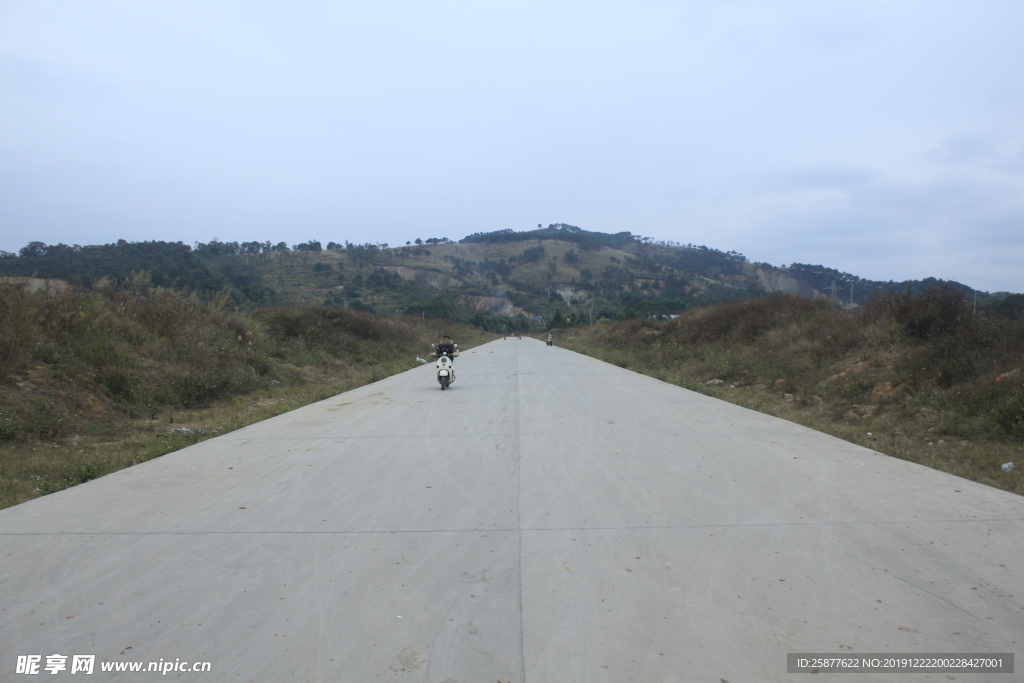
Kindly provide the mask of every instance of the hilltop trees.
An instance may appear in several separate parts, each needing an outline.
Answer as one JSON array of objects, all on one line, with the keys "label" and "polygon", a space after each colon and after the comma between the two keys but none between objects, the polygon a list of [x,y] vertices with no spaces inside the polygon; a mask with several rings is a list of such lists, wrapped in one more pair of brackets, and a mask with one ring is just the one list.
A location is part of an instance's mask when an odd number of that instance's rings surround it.
[{"label": "hilltop trees", "polygon": [[[446,237],[419,238],[393,249],[384,243],[327,242],[326,250],[318,239],[294,244],[259,241],[225,242],[215,238],[207,243],[125,242],[87,247],[31,242],[16,254],[0,252],[0,274],[57,278],[88,285],[103,277],[122,283],[135,272],[147,271],[155,285],[185,289],[208,297],[229,289],[228,298],[237,307],[308,303],[312,295],[331,306],[348,306],[357,300],[383,315],[415,310],[424,316],[426,303],[438,297],[466,315],[475,315],[474,306],[485,304],[480,297],[501,297],[532,316],[551,316],[560,308],[566,323],[581,320],[575,306],[582,298],[602,302],[594,314],[609,317],[676,314],[691,307],[760,296],[765,292],[761,283],[777,275],[826,292],[832,280],[855,285],[857,299],[899,287],[897,283],[872,282],[820,266],[797,264],[781,270],[766,264],[751,264],[737,251],[724,252],[701,245],[658,242],[626,232],[611,234],[591,232],[569,224],[555,223],[524,232],[505,230],[471,235],[461,241],[467,248],[457,247]],[[978,315],[1024,316],[1024,305],[1012,297],[996,305],[997,297],[986,295],[978,300]],[[913,296],[937,281],[910,282]],[[280,294],[267,286],[268,282],[283,288]],[[974,294],[970,289],[957,285],[960,292]]]},{"label": "hilltop trees", "polygon": [[172,243],[158,241],[133,243],[120,240],[113,244],[89,246],[59,244],[50,245],[37,241],[31,242],[17,254],[0,255],[0,273],[5,275],[60,279],[87,285],[101,278],[109,278],[118,282],[126,280],[133,272],[147,270],[156,286],[183,286],[204,291],[221,289],[224,281],[208,265],[201,262],[190,247],[180,242]]}]

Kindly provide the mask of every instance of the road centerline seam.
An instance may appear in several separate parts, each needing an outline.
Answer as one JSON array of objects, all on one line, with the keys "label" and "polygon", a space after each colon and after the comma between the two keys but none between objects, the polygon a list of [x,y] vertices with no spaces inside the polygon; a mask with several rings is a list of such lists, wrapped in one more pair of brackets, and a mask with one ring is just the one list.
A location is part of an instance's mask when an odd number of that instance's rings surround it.
[{"label": "road centerline seam", "polygon": [[527,676],[525,662],[525,641],[523,611],[523,559],[522,538],[523,534],[522,523],[521,498],[522,466],[521,451],[522,431],[521,418],[520,366],[519,359],[521,347],[518,343],[515,347],[516,360],[515,367],[515,388],[516,410],[515,420],[516,430],[516,508],[518,559],[519,594],[518,609],[520,620],[520,663],[522,671],[522,679],[525,683]]},{"label": "road centerline seam", "polygon": [[832,522],[788,522],[662,525],[586,527],[485,528],[473,529],[435,529],[319,530],[313,531],[277,530],[135,531],[11,532],[0,532],[0,537],[32,536],[36,537],[53,536],[92,536],[231,535],[265,534],[270,535],[362,535],[385,534],[439,534],[450,533],[457,534],[514,532],[518,533],[612,531],[653,531],[664,530],[796,527],[848,526],[881,525],[959,524],[964,523],[1011,523],[1024,522],[1024,518],[980,518],[972,519],[900,520],[891,521],[881,520],[838,521]]}]

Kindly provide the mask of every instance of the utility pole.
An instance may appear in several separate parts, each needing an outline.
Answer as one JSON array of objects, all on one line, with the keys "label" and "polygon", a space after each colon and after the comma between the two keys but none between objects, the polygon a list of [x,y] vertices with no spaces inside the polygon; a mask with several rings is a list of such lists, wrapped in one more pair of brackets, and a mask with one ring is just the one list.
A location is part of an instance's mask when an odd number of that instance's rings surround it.
[{"label": "utility pole", "polygon": [[850,289],[850,306],[852,310],[852,308],[854,304],[853,295],[853,285],[851,282]]},{"label": "utility pole", "polygon": [[973,312],[976,317],[977,311],[977,291],[975,291],[974,294],[974,301]]}]

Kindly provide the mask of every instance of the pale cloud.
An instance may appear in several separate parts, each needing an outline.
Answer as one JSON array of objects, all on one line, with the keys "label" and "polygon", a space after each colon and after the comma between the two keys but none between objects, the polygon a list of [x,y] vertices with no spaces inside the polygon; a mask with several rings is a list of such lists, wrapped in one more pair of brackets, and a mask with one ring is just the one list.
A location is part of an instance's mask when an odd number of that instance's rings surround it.
[{"label": "pale cloud", "polygon": [[[737,179],[730,193],[719,202],[735,206],[728,230],[729,238],[739,239],[748,225],[757,224],[762,230],[748,236],[749,256],[773,262],[801,261],[826,264],[870,279],[897,280],[940,276],[994,289],[1014,289],[1024,252],[1024,177],[1006,160],[1013,157],[995,153],[990,145],[963,144],[964,136],[941,146],[941,165],[917,177],[900,177],[863,166],[816,165]],[[926,155],[937,162],[940,153]]]},{"label": "pale cloud", "polygon": [[1024,174],[1024,141],[1020,136],[1021,131],[1009,132],[989,130],[981,132],[963,133],[948,137],[936,148],[928,151],[924,156],[926,160],[939,165],[957,168],[966,168],[987,169],[995,172],[1015,175]]}]

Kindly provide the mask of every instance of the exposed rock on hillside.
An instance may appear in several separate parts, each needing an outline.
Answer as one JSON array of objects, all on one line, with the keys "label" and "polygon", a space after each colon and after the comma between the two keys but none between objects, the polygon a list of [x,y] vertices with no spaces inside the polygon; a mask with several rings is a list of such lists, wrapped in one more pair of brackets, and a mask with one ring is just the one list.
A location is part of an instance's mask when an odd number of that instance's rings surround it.
[{"label": "exposed rock on hillside", "polygon": [[404,266],[383,266],[387,270],[397,274],[407,281],[413,281],[422,286],[427,286],[439,289],[444,289],[462,284],[462,280],[447,274],[433,270],[421,268],[415,268]]},{"label": "exposed rock on hillside", "polygon": [[556,289],[557,294],[563,298],[566,302],[570,302],[574,300],[584,300],[589,297],[589,292],[584,289],[578,289],[572,286],[563,285]]},{"label": "exposed rock on hillside", "polygon": [[526,314],[524,310],[515,306],[506,298],[502,296],[490,296],[470,295],[466,294],[459,298],[461,303],[466,304],[475,309],[487,311],[494,314],[507,315],[513,317],[519,314]]},{"label": "exposed rock on hillside", "polygon": [[758,266],[755,271],[759,283],[769,292],[804,296],[808,298],[828,298],[825,294],[801,282],[782,270],[768,266]]}]

